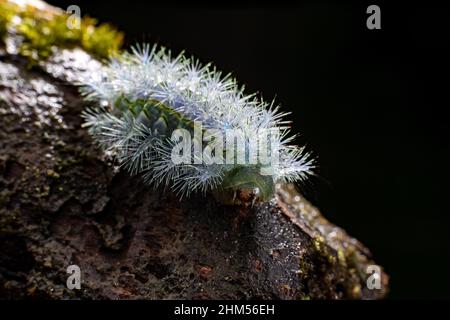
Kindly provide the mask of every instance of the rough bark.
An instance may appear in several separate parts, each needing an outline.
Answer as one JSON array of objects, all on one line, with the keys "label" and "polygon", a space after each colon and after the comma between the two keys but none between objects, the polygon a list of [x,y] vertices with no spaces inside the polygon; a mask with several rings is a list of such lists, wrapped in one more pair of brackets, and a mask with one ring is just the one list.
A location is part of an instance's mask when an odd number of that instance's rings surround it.
[{"label": "rough bark", "polygon": [[[238,207],[221,205],[211,196],[198,195],[181,201],[167,190],[156,190],[144,185],[139,177],[131,177],[105,158],[82,126],[80,114],[86,105],[73,82],[78,76],[98,63],[80,49],[58,50],[52,58],[30,69],[26,60],[0,47],[0,298],[67,298],[100,299],[130,298],[149,299],[163,298],[238,299],[262,298],[266,299],[381,298],[387,293],[387,276],[382,272],[382,290],[368,290],[366,268],[373,262],[367,249],[341,229],[331,224],[291,186],[283,186],[278,190],[276,199],[244,211]],[[80,265],[82,275],[82,290],[69,290],[66,286],[66,268],[72,264]]]}]

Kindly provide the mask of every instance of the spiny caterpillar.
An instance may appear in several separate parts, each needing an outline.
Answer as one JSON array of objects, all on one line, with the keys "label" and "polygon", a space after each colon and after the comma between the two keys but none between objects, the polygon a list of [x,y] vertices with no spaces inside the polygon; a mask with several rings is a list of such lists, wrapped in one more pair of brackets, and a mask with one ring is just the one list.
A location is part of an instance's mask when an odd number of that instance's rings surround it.
[{"label": "spiny caterpillar", "polygon": [[[279,113],[279,106],[264,101],[255,95],[244,95],[244,87],[240,87],[230,75],[224,76],[210,64],[202,65],[193,58],[188,58],[182,53],[174,58],[165,48],[145,44],[115,57],[99,72],[81,81],[81,91],[88,100],[95,102],[95,106],[86,110],[83,116],[90,133],[104,150],[114,155],[118,162],[132,174],[142,174],[145,181],[156,186],[161,185],[169,186],[182,197],[196,191],[212,191],[222,199],[228,199],[230,195],[242,195],[241,201],[269,200],[274,195],[274,187],[277,182],[290,182],[305,179],[314,167],[314,160],[304,149],[288,144],[295,138],[289,135],[289,122],[282,119],[287,113]],[[234,149],[235,138],[244,144],[243,148]],[[174,156],[182,153],[185,161],[175,161]],[[268,161],[260,156],[265,152],[271,155]],[[229,130],[233,131],[232,142],[228,138]],[[268,144],[261,152],[261,141]]]}]

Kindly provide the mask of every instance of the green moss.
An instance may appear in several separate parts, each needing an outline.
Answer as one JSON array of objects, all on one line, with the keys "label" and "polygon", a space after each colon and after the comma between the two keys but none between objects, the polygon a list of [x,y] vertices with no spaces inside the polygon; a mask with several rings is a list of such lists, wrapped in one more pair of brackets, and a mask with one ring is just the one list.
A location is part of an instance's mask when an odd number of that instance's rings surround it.
[{"label": "green moss", "polygon": [[85,17],[81,25],[81,44],[84,49],[89,52],[98,57],[102,58],[107,57],[118,52],[120,48],[123,41],[123,34],[115,30],[111,25],[107,24],[101,24],[97,27],[94,26],[98,24],[96,20],[88,17]]},{"label": "green moss", "polygon": [[[99,59],[104,59],[115,53],[119,50],[123,40],[123,34],[107,24],[98,25],[97,20],[87,17],[81,19],[79,28],[70,29],[67,25],[68,15],[62,12],[42,12],[31,6],[21,7],[5,2],[0,2],[0,35],[5,35],[8,27],[14,28],[19,35],[23,37],[23,41],[18,49],[19,54],[30,59],[31,63],[48,58],[56,47],[70,48],[73,47],[80,47],[94,56]],[[13,16],[19,17],[21,21],[16,24],[11,22]]]},{"label": "green moss", "polygon": [[0,16],[0,38],[2,43],[7,31],[7,27],[8,21],[5,16],[1,15]]},{"label": "green moss", "polygon": [[314,238],[313,243],[315,248],[319,255],[323,257],[327,262],[333,265],[337,262],[337,258],[331,253],[326,243],[326,239],[322,236],[318,236]]},{"label": "green moss", "polygon": [[13,11],[11,10],[2,3],[0,3],[0,39],[3,43],[3,41],[7,33],[7,29],[8,25],[10,22],[13,15]]}]

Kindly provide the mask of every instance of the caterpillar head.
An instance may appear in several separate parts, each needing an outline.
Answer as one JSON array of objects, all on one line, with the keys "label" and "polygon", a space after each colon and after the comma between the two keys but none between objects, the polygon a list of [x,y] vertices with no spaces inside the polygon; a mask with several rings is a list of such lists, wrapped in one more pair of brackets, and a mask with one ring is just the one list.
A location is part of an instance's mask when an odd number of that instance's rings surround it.
[{"label": "caterpillar head", "polygon": [[240,204],[247,206],[256,202],[269,201],[274,194],[274,182],[272,176],[262,175],[258,167],[240,166],[234,168],[225,175],[221,185],[221,193],[215,193],[216,199],[225,204]]}]

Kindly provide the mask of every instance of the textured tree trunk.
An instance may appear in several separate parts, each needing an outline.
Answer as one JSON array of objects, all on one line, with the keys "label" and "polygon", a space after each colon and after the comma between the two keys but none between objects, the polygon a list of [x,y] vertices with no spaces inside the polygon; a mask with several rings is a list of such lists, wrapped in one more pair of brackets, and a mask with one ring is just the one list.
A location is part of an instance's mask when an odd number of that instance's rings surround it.
[{"label": "textured tree trunk", "polygon": [[[387,276],[381,272],[381,289],[370,290],[366,285],[368,265],[374,264],[367,249],[341,229],[331,224],[291,186],[280,186],[275,200],[246,210],[217,203],[212,196],[199,195],[180,201],[170,192],[145,186],[138,177],[131,177],[114,166],[93,144],[82,124],[80,113],[86,106],[73,82],[82,73],[90,70],[99,64],[81,49],[60,49],[49,59],[30,69],[26,60],[4,45],[0,50],[0,298],[77,298],[100,299],[131,298],[156,299],[160,298],[240,299],[260,298],[292,299],[345,298],[366,299],[381,298],[387,293]],[[81,290],[68,290],[66,268],[73,263],[81,268]]]}]

